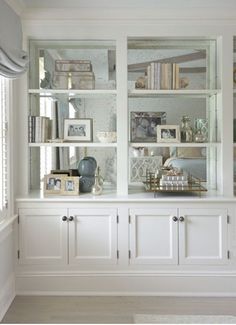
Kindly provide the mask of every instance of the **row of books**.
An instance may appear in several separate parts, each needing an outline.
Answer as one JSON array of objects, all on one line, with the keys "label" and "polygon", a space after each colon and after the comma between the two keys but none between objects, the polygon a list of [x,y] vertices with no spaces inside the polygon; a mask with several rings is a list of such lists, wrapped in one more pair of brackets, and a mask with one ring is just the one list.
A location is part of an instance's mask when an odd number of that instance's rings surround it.
[{"label": "row of books", "polygon": [[29,142],[32,143],[36,143],[47,142],[48,139],[51,139],[51,121],[48,117],[40,116],[31,116],[31,114],[28,118],[28,134]]},{"label": "row of books", "polygon": [[175,63],[168,63],[152,62],[147,68],[147,89],[157,90],[164,89],[179,89],[179,65]]}]

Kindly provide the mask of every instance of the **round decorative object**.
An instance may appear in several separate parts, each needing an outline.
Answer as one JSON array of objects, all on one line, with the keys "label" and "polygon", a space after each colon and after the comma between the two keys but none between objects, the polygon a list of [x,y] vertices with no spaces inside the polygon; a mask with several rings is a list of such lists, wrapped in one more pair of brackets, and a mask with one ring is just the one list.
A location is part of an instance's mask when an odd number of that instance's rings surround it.
[{"label": "round decorative object", "polygon": [[97,167],[97,163],[95,158],[91,157],[87,156],[89,157],[84,157],[79,163],[78,167],[78,171],[80,176],[93,176],[95,175],[95,171]]},{"label": "round decorative object", "polygon": [[94,176],[82,176],[81,178],[80,176],[79,183],[79,188],[81,193],[87,193],[91,192],[92,188],[94,184],[95,180]]},{"label": "round decorative object", "polygon": [[198,130],[196,134],[194,136],[194,142],[201,143],[205,142],[205,139],[204,134],[203,136],[200,130]]}]

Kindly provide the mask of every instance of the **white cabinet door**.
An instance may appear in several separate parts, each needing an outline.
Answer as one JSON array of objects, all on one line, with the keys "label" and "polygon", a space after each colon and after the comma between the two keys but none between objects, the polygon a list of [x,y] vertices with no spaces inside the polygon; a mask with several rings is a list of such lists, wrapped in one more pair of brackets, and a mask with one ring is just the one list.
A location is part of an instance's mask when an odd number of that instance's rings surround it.
[{"label": "white cabinet door", "polygon": [[180,264],[223,264],[227,263],[227,209],[209,209],[179,209],[179,241],[180,249],[179,254]]},{"label": "white cabinet door", "polygon": [[178,264],[178,230],[177,209],[147,209],[131,209],[130,212],[130,254],[130,264]]},{"label": "white cabinet door", "polygon": [[72,264],[113,264],[117,263],[117,209],[83,209],[69,209],[69,218],[74,219],[69,222],[69,263]]},{"label": "white cabinet door", "polygon": [[68,259],[67,250],[67,241],[68,223],[62,220],[63,216],[67,217],[67,209],[20,209],[19,212],[20,217],[19,232],[19,243],[20,257],[19,262],[23,264],[66,264]]}]

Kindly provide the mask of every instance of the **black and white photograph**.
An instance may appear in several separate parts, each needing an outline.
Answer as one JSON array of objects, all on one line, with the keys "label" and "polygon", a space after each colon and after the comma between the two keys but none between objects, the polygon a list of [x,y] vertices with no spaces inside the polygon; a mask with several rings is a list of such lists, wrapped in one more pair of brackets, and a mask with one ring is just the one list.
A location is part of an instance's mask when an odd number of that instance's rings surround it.
[{"label": "black and white photograph", "polygon": [[64,180],[63,192],[61,193],[64,195],[78,195],[79,193],[79,177],[65,177]]},{"label": "black and white photograph", "polygon": [[91,142],[92,140],[92,119],[65,119],[64,122],[64,140],[68,141],[87,142]]},{"label": "black and white photograph", "polygon": [[177,125],[167,125],[161,126],[163,125],[158,125],[157,130],[157,142],[180,142],[180,133],[179,126]]},{"label": "black and white photograph", "polygon": [[64,175],[60,175],[50,174],[49,175],[45,175],[44,180],[44,193],[47,194],[61,194],[63,186],[63,180],[65,176]]},{"label": "black and white photograph", "polygon": [[131,142],[156,142],[157,140],[157,127],[158,125],[162,125],[166,123],[166,113],[164,112],[131,112]]}]

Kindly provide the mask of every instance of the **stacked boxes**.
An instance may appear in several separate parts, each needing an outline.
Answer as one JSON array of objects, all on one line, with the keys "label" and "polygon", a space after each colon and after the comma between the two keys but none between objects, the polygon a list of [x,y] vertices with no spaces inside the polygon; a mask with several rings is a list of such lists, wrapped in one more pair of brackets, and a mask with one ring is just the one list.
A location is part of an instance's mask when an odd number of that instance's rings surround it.
[{"label": "stacked boxes", "polygon": [[172,186],[177,187],[184,186],[188,186],[188,179],[187,175],[181,175],[175,176],[171,175],[162,175],[161,179],[160,180],[160,186]]},{"label": "stacked boxes", "polygon": [[88,89],[90,90],[95,88],[95,78],[94,73],[92,70],[92,65],[90,60],[55,60],[55,71],[53,77],[53,83],[55,88],[60,89]]}]

